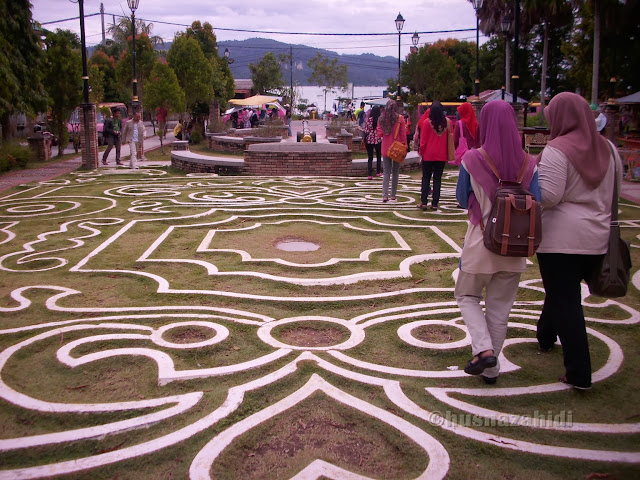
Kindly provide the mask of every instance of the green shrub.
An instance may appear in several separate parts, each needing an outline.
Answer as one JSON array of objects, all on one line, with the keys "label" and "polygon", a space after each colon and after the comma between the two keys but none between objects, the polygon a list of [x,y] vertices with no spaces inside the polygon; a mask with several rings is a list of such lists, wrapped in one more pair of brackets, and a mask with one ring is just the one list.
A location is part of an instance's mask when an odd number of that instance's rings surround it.
[{"label": "green shrub", "polygon": [[25,168],[30,160],[32,159],[32,154],[31,149],[27,146],[23,146],[17,143],[5,143],[0,146],[0,172],[4,172],[16,168]]},{"label": "green shrub", "polygon": [[193,127],[191,135],[191,143],[196,144],[200,143],[202,141],[203,137],[200,125],[196,123]]}]

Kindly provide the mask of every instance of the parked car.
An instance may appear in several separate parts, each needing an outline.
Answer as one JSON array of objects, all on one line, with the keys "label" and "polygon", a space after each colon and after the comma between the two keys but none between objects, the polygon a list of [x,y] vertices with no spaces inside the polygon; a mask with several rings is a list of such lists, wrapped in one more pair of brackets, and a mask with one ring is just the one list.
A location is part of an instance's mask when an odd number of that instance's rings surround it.
[{"label": "parked car", "polygon": [[[120,110],[123,127],[128,115],[128,111],[126,106],[124,103],[116,102],[105,102],[97,105],[96,114],[96,121],[98,140],[98,145],[103,145],[104,143],[103,130],[105,117],[102,111],[105,107],[112,111],[116,108]],[[78,137],[80,129],[80,118],[79,111],[80,107],[77,107],[71,115],[67,126],[70,142],[73,142],[74,146],[79,145],[79,139]]]}]

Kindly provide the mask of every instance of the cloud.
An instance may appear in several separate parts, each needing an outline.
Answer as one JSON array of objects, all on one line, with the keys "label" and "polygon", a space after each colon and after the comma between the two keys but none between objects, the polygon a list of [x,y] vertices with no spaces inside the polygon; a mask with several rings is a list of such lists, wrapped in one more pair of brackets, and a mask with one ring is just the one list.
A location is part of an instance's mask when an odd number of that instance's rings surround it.
[{"label": "cloud", "polygon": [[[155,22],[153,33],[168,41],[172,41],[176,32],[184,31],[186,27],[179,25],[168,25],[161,22],[189,25],[195,20],[212,23],[219,42],[257,37],[271,38],[286,43],[303,44],[349,54],[371,53],[382,56],[397,56],[398,39],[396,35],[384,36],[318,36],[266,34],[226,31],[219,28],[261,30],[284,32],[364,33],[396,33],[394,21],[398,13],[398,5],[392,6],[388,0],[363,0],[352,2],[340,0],[308,0],[303,3],[298,0],[281,0],[268,4],[258,4],[253,0],[218,0],[214,2],[203,2],[199,0],[141,0],[135,16]],[[448,30],[475,27],[475,14],[468,0],[406,0],[401,5],[400,11],[406,20],[402,37],[402,56],[406,55],[411,44],[410,36],[416,31]],[[33,18],[41,23],[71,17],[78,16],[78,4],[63,0],[31,0]],[[88,46],[101,42],[101,21],[99,15],[84,19]],[[420,34],[420,43],[432,42],[440,38],[466,38],[475,40],[475,32],[463,32],[454,34]],[[105,5],[106,13],[115,15],[130,14],[126,0]],[[75,19],[64,23],[44,25],[48,29],[63,28],[79,33],[79,21]],[[85,15],[98,12],[100,3],[96,0],[84,0]],[[110,24],[113,20],[112,15],[105,15],[105,24]]]}]

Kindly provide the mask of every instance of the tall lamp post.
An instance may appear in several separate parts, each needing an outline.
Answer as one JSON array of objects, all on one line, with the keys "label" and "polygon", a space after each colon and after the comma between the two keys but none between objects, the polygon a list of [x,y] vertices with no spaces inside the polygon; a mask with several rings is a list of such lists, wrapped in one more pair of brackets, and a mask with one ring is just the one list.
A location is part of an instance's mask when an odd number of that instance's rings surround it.
[{"label": "tall lamp post", "polygon": [[400,79],[401,57],[401,32],[403,28],[405,20],[400,13],[399,13],[395,20],[396,28],[398,32],[398,70],[397,95],[397,99],[400,99]]},{"label": "tall lamp post", "polygon": [[[78,0],[81,37],[83,80],[83,96],[81,132],[84,138],[82,150],[82,157],[85,168],[90,169],[95,169],[98,165],[97,139],[96,122],[95,105],[90,103],[89,94],[89,82],[87,62],[85,33],[83,0]],[[93,135],[93,142],[91,141]]]},{"label": "tall lamp post", "polygon": [[514,0],[514,7],[515,5],[514,13],[515,17],[514,32],[514,44],[513,67],[514,74],[512,75],[513,83],[513,103],[518,103],[518,91],[519,69],[518,63],[519,51],[519,39],[520,17],[520,0]]},{"label": "tall lamp post", "polygon": [[137,85],[136,64],[136,49],[135,45],[136,35],[135,12],[137,9],[139,4],[139,0],[127,0],[128,5],[132,13],[131,17],[132,29],[133,34],[132,37],[132,47],[133,69],[133,89],[132,108],[134,112],[137,111],[138,105]]},{"label": "tall lamp post", "polygon": [[395,21],[396,28],[398,32],[398,79],[400,74],[401,58],[401,32],[403,28],[405,20],[400,13],[399,13]]},{"label": "tall lamp post", "polygon": [[506,82],[508,81],[506,78],[506,52],[508,37],[510,30],[512,21],[510,16],[506,15],[501,22],[501,30],[503,34],[505,43],[503,53],[503,72],[505,83],[502,87],[502,100],[506,99],[505,98]]},{"label": "tall lamp post", "polygon": [[472,0],[473,6],[476,12],[476,61],[475,84],[475,96],[479,98],[480,89],[479,72],[479,17],[478,13],[480,9],[483,6],[484,0]]}]

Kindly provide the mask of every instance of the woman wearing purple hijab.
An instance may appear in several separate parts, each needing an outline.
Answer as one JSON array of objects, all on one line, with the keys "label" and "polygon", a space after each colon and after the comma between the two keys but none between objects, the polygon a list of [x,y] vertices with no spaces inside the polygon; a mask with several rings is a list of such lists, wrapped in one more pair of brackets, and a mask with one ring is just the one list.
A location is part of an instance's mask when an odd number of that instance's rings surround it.
[{"label": "woman wearing purple hijab", "polygon": [[[537,337],[541,351],[551,350],[558,336],[562,344],[565,373],[559,380],[578,389],[591,388],[591,365],[583,310],[581,280],[589,277],[597,267],[608,247],[614,179],[621,183],[622,168],[618,153],[606,139],[598,134],[591,110],[586,100],[574,93],[564,92],[555,96],[544,110],[550,126],[550,140],[541,154],[539,167],[543,209],[542,216],[543,238],[537,253],[543,284],[546,294],[543,309],[537,325]],[[614,178],[616,161],[618,177]]]},{"label": "woman wearing purple hijab", "polygon": [[[526,270],[526,258],[501,256],[490,251],[484,246],[481,222],[487,223],[499,183],[483,156],[478,150],[473,149],[466,152],[462,159],[456,193],[457,199],[461,206],[468,209],[469,223],[460,260],[459,274],[456,282],[455,297],[471,337],[473,357],[463,370],[470,375],[481,375],[487,384],[496,383],[500,367],[497,359],[506,337],[509,314],[516,297],[521,274]],[[492,160],[503,181],[516,181],[524,162],[528,163],[522,183],[539,201],[540,197],[535,161],[522,150],[521,141],[517,128],[514,110],[507,102],[496,100],[487,103],[481,111],[480,136],[482,148]],[[482,297],[485,289],[485,313],[480,304]]]}]

